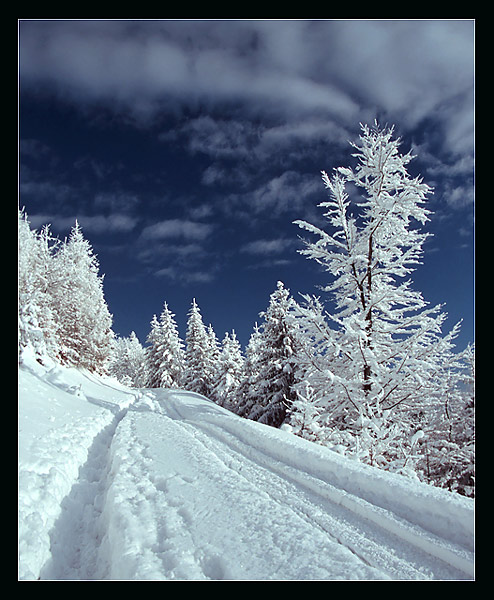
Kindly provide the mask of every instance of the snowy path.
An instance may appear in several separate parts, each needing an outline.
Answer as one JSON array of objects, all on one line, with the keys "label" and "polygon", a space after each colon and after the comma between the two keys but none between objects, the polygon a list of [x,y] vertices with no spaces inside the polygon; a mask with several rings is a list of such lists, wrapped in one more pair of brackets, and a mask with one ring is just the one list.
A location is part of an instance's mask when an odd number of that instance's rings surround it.
[{"label": "snowy path", "polygon": [[101,522],[101,515],[110,464],[109,453],[116,427],[126,413],[125,409],[118,412],[113,421],[96,436],[88,452],[87,462],[79,469],[78,478],[61,504],[61,513],[50,533],[51,557],[41,571],[40,579],[92,579],[98,570],[99,547],[105,532]]},{"label": "snowy path", "polygon": [[[473,503],[466,499],[349,461],[331,451],[272,428],[239,418],[199,396],[183,391],[149,390],[118,390],[81,379],[84,393],[78,402],[89,404],[103,424],[86,444],[86,454],[77,473],[51,503],[60,506],[57,514],[43,526],[33,519],[33,481],[26,489],[20,483],[20,495],[27,507],[20,517],[20,561],[32,565],[22,578],[63,579],[296,580],[319,579],[372,580],[379,579],[473,579]],[[35,443],[21,464],[20,471],[30,471],[39,459]],[[30,553],[38,547],[43,539],[44,556],[37,566]],[[30,394],[36,382],[38,396],[44,392],[39,379],[24,386]]]}]

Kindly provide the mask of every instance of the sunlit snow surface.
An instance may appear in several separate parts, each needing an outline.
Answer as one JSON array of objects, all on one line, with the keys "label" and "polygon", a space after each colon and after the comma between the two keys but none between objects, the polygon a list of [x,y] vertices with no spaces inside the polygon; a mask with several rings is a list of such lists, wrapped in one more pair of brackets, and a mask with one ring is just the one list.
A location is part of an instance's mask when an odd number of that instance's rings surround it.
[{"label": "sunlit snow surface", "polygon": [[197,580],[348,580],[473,579],[474,513],[472,500],[349,460],[337,453],[283,431],[240,418],[199,395],[179,390],[130,390],[112,379],[54,365],[42,366],[26,353],[19,370],[19,578],[23,580],[52,579]]}]

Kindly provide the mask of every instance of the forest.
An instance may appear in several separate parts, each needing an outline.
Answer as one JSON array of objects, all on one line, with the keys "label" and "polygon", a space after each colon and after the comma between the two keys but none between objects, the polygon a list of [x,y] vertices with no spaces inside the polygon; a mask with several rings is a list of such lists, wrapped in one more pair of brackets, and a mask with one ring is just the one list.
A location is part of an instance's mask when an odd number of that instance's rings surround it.
[{"label": "forest", "polygon": [[153,316],[144,346],[133,332],[127,338],[117,337],[112,330],[112,317],[106,304],[98,260],[76,221],[68,239],[61,241],[52,235],[48,226],[34,231],[24,210],[19,211],[18,264],[19,353],[30,347],[41,362],[48,359],[98,373],[110,374],[132,388],[179,388],[199,393],[242,417],[280,428],[365,463],[473,497],[475,476],[475,355],[473,343],[460,352],[454,344],[462,323],[444,333],[445,314],[441,305],[430,307],[409,278],[422,258],[424,243],[428,236],[419,229],[431,218],[426,199],[431,190],[420,177],[412,178],[406,169],[413,155],[399,153],[400,140],[393,137],[393,128],[382,128],[376,123],[371,127],[363,125],[361,136],[353,146],[356,167],[340,167],[330,174],[322,171],[322,182],[329,196],[320,206],[327,226],[323,229],[302,220],[295,224],[308,235],[302,254],[322,266],[327,276],[321,291],[334,302],[330,311],[322,297],[304,294],[298,302],[281,281],[277,283],[244,350],[232,330],[219,341],[211,324],[206,326],[196,299],[192,299],[184,337],[179,333],[174,314],[164,299],[162,313]]}]

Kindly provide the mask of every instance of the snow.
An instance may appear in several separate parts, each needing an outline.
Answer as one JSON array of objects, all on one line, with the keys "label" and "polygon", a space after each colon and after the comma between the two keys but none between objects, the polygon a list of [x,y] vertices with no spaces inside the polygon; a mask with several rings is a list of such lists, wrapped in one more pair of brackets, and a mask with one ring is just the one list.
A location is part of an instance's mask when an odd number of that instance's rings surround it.
[{"label": "snow", "polygon": [[353,461],[331,450],[295,436],[291,433],[241,418],[197,394],[180,390],[126,388],[113,379],[55,365],[42,366],[25,352],[19,371],[19,580],[53,579],[174,580],[460,580],[474,578],[474,503],[470,499]]}]

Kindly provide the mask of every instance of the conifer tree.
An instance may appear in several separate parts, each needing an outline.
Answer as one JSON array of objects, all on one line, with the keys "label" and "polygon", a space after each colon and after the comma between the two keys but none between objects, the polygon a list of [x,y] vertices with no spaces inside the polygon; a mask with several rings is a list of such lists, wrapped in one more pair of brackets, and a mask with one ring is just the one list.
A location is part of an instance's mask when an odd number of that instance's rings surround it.
[{"label": "conifer tree", "polygon": [[30,346],[41,361],[45,357],[57,358],[56,332],[57,327],[56,318],[53,309],[50,293],[53,282],[53,259],[52,254],[56,246],[56,242],[51,235],[48,225],[39,232],[31,230],[27,216],[23,210],[19,212],[18,235],[18,297],[19,319],[19,351]]},{"label": "conifer tree", "polygon": [[446,374],[447,389],[440,402],[435,404],[433,413],[424,427],[424,434],[417,446],[416,457],[416,469],[421,479],[467,496],[475,496],[475,407],[473,381],[474,373],[474,346],[469,344],[465,350],[458,355],[464,370],[460,378],[457,372],[450,372]]},{"label": "conifer tree", "polygon": [[145,351],[138,339],[134,331],[132,331],[128,338],[114,338],[112,357],[108,367],[109,374],[125,385],[132,387],[145,387],[145,383],[142,381],[142,377],[145,355]]},{"label": "conifer tree", "polygon": [[209,324],[207,328],[208,350],[204,357],[204,367],[206,390],[206,396],[216,401],[214,395],[214,391],[221,352],[220,345],[212,324]]},{"label": "conifer tree", "polygon": [[259,374],[263,343],[262,338],[262,334],[257,322],[256,322],[245,351],[245,358],[242,376],[236,392],[235,404],[233,409],[239,416],[247,417],[256,401],[258,396],[256,386]]},{"label": "conifer tree", "polygon": [[99,264],[90,244],[85,240],[77,220],[68,240],[63,243],[53,260],[53,275],[50,293],[53,311],[57,316],[57,342],[59,354],[62,362],[96,371],[104,372],[111,355],[112,342],[114,335],[111,328],[112,316],[109,312],[103,293],[103,276],[99,276]]},{"label": "conifer tree", "polygon": [[211,340],[204,325],[200,310],[194,298],[188,316],[186,336],[185,365],[183,384],[185,389],[207,396],[210,391],[209,381],[210,375],[208,371],[208,360],[211,350]]},{"label": "conifer tree", "polygon": [[155,314],[150,324],[151,328],[147,339],[148,347],[146,351],[145,369],[146,373],[145,379],[147,387],[154,388],[162,387],[163,388],[180,387],[184,369],[184,354],[183,343],[179,336],[175,317],[165,301],[159,321]]},{"label": "conifer tree", "polygon": [[158,375],[159,387],[169,388],[174,387],[180,387],[184,368],[184,345],[179,336],[175,316],[170,310],[166,302],[165,302],[160,319],[161,335],[160,344],[157,350],[159,363],[158,368]]},{"label": "conifer tree", "polygon": [[248,418],[279,428],[284,422],[296,397],[295,391],[297,354],[299,350],[298,331],[292,314],[293,302],[282,282],[278,282],[276,291],[271,294],[268,308],[265,313],[260,313],[264,318],[261,335],[262,339],[258,364],[258,372],[253,383],[256,398],[247,398],[247,402],[251,405]]},{"label": "conifer tree", "polygon": [[144,374],[145,387],[154,388],[159,387],[159,369],[160,359],[158,349],[162,343],[162,331],[156,314],[154,314],[150,323],[150,330],[146,340],[148,345],[145,349]]},{"label": "conifer tree", "polygon": [[235,401],[236,393],[242,378],[244,360],[242,356],[240,344],[236,337],[235,331],[232,331],[231,336],[227,331],[222,343],[222,350],[217,360],[217,365],[212,392],[212,396],[217,403],[228,408],[232,407]]},{"label": "conifer tree", "polygon": [[128,339],[125,357],[125,361],[128,366],[128,375],[131,381],[131,386],[137,388],[144,387],[143,378],[143,373],[145,357],[145,351],[137,336],[134,331],[131,331]]},{"label": "conifer tree", "polygon": [[320,422],[320,416],[323,409],[323,405],[319,396],[307,381],[301,381],[295,387],[297,397],[292,403],[288,424],[290,431],[308,440],[324,443],[324,432]]}]

